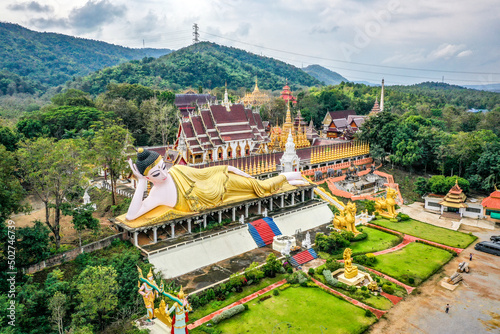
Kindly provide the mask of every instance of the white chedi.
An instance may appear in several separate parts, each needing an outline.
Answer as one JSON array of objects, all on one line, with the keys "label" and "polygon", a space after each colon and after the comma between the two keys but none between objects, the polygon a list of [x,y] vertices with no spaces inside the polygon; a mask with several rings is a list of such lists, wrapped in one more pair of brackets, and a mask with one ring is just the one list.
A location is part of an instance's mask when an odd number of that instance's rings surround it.
[{"label": "white chedi", "polygon": [[281,159],[280,158],[282,172],[299,172],[300,159],[296,153],[295,146],[292,135],[291,130],[290,130],[285,147],[285,151]]}]

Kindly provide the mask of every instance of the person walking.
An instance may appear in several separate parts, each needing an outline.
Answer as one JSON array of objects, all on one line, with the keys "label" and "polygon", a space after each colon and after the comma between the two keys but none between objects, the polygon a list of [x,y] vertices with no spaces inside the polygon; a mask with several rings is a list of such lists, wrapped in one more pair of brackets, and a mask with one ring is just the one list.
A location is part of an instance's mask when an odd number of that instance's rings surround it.
[{"label": "person walking", "polygon": [[445,311],[445,313],[449,313],[450,305],[448,304],[446,304]]},{"label": "person walking", "polygon": [[470,261],[472,261],[473,254],[471,252],[470,254],[470,258],[469,256]]}]

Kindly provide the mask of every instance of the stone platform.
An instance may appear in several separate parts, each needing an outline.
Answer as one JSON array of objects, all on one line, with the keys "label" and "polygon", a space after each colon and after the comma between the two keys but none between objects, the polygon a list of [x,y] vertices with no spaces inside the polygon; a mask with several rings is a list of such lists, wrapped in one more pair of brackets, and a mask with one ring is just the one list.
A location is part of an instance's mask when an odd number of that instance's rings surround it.
[{"label": "stone platform", "polygon": [[357,276],[356,276],[352,278],[346,278],[344,274],[345,273],[343,273],[338,276],[337,277],[338,281],[339,281],[350,286],[355,286],[359,284],[368,278],[366,276],[370,277],[370,275],[366,273],[360,272],[358,272]]}]

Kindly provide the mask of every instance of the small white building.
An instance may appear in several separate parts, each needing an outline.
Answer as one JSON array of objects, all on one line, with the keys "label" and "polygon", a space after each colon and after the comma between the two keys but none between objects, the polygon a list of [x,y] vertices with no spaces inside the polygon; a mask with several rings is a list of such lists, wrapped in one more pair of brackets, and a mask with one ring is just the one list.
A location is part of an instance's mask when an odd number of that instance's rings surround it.
[{"label": "small white building", "polygon": [[281,166],[281,172],[295,172],[300,171],[300,159],[296,153],[295,146],[292,135],[290,130],[286,145],[285,146],[285,152],[280,160]]}]

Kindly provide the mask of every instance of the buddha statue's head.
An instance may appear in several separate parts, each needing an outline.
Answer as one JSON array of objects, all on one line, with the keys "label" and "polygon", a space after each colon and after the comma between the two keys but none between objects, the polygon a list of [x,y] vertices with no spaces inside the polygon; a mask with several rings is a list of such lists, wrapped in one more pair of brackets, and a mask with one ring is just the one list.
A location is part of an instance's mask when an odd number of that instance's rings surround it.
[{"label": "buddha statue's head", "polygon": [[147,180],[152,182],[152,184],[162,182],[166,180],[168,171],[167,171],[165,162],[163,160],[161,155],[156,152],[141,148],[139,148],[137,152],[137,158],[136,165],[139,172],[146,177]]}]

